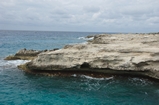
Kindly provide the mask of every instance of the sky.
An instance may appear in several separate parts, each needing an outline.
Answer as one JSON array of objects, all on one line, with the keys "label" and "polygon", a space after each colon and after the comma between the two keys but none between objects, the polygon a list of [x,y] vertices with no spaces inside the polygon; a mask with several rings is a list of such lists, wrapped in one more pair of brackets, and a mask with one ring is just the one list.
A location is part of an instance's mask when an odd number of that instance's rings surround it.
[{"label": "sky", "polygon": [[98,32],[132,32],[134,33],[159,32],[159,0],[0,0],[0,30],[28,30],[51,31],[69,31]]}]

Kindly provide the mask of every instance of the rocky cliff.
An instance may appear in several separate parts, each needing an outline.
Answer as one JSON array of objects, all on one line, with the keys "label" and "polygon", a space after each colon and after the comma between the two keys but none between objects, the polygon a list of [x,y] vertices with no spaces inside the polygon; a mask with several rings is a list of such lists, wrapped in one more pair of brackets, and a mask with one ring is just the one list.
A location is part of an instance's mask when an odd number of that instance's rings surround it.
[{"label": "rocky cliff", "polygon": [[33,72],[36,71],[43,71],[48,73],[52,71],[87,71],[104,73],[111,74],[141,75],[151,77],[157,79],[159,79],[159,33],[154,33],[156,34],[103,34],[94,36],[94,39],[91,40],[84,44],[67,45],[63,48],[55,51],[51,51],[41,52],[35,59],[28,63],[24,65],[21,65],[20,68],[24,69],[24,70]]}]

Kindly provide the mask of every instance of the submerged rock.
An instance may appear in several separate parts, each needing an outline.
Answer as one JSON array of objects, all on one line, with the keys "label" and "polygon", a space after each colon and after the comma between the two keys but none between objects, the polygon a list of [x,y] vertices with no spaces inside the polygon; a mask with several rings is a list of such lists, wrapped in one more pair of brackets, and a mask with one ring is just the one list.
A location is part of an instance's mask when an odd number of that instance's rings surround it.
[{"label": "submerged rock", "polygon": [[48,73],[52,71],[87,71],[104,73],[109,74],[116,74],[135,75],[139,75],[148,76],[157,79],[159,79],[159,47],[158,49],[159,41],[159,33],[154,33],[156,34],[103,34],[94,36],[92,40],[87,43],[83,44],[67,45],[63,48],[59,50],[53,51],[41,52],[35,59],[30,62],[20,66],[19,67],[24,70],[33,72],[36,71],[43,71]]}]

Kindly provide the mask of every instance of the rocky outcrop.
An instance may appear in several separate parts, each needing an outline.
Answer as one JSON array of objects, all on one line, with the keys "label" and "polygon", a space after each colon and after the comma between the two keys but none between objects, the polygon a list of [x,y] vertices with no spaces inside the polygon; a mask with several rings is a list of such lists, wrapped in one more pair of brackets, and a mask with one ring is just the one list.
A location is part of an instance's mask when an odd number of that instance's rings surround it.
[{"label": "rocky outcrop", "polygon": [[16,59],[25,60],[32,60],[38,56],[38,54],[43,53],[41,52],[46,52],[58,50],[58,48],[51,50],[40,50],[42,51],[34,50],[28,50],[24,48],[24,49],[19,50],[15,55],[11,55],[5,58],[5,60],[18,60]]},{"label": "rocky outcrop", "polygon": [[35,58],[35,56],[36,58],[38,54],[42,52],[43,51],[32,50],[23,49],[19,50],[15,55],[10,55],[4,59],[7,60],[18,60],[16,59],[25,60],[31,60]]},{"label": "rocky outcrop", "polygon": [[55,71],[87,71],[104,73],[111,74],[116,74],[135,75],[139,75],[151,77],[157,79],[159,79],[159,46],[158,48],[159,42],[159,34],[157,33],[155,34],[103,34],[94,36],[94,39],[89,41],[85,44],[66,45],[65,47],[59,50],[53,51],[43,52],[38,55],[35,59],[30,62],[20,66],[20,68],[21,68],[27,71],[33,71],[31,72],[38,71],[50,72]]},{"label": "rocky outcrop", "polygon": [[23,49],[22,49],[18,51],[15,55],[11,55],[5,58],[5,60],[18,60],[16,59],[25,60],[32,60],[36,57],[38,57],[36,56],[42,52],[45,52],[43,51],[31,50]]}]

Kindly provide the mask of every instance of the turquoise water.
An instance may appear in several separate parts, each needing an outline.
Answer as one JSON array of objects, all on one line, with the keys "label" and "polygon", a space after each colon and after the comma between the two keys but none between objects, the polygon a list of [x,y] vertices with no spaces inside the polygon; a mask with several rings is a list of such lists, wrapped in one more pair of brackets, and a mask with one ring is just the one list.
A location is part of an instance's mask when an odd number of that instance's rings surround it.
[{"label": "turquoise water", "polygon": [[0,105],[159,105],[159,83],[157,82],[142,78],[133,77],[129,77],[113,76],[106,78],[94,78],[89,76],[83,75],[77,75],[75,74],[70,77],[51,77],[36,75],[29,74],[24,72],[17,69],[17,65],[24,63],[25,61],[20,60],[10,61],[4,61],[5,56],[13,54],[20,49],[24,48],[41,50],[42,49],[49,49],[60,48],[67,44],[79,43],[83,43],[86,41],[82,37],[93,34],[98,34],[96,33],[91,33],[69,32],[48,32],[40,31],[42,32],[34,31],[0,31]]}]

